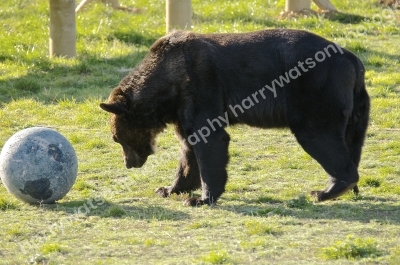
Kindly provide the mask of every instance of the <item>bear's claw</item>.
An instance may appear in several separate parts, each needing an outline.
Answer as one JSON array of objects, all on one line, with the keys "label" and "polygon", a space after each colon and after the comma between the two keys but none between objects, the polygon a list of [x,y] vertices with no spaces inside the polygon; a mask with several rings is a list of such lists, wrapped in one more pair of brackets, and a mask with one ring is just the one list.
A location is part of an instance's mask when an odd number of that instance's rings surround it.
[{"label": "bear's claw", "polygon": [[318,202],[337,198],[338,197],[347,191],[354,188],[354,192],[358,194],[358,188],[355,188],[358,182],[348,183],[344,181],[341,181],[336,183],[332,183],[328,188],[322,191],[311,191],[311,196],[317,197]]},{"label": "bear's claw", "polygon": [[169,196],[170,194],[169,187],[161,187],[157,189],[156,188],[155,193],[156,193],[160,196],[164,198]]},{"label": "bear's claw", "polygon": [[191,207],[201,206],[207,203],[205,201],[195,197],[187,199],[186,199],[184,203],[185,206],[193,206]]}]

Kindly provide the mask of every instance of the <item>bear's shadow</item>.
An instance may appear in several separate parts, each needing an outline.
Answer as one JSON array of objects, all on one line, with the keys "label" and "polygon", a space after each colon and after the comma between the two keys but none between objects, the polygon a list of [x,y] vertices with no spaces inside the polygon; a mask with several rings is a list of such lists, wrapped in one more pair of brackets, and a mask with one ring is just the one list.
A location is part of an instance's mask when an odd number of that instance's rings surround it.
[{"label": "bear's shadow", "polygon": [[[96,201],[92,199],[85,200],[79,200],[64,202],[58,202],[54,204],[49,204],[38,206],[46,210],[55,211],[64,211],[68,216],[72,216],[77,219],[92,216],[97,216],[101,218],[131,218],[139,220],[171,220],[175,221],[189,218],[188,214],[184,212],[165,208],[157,205],[141,206],[144,204],[138,203],[141,199],[132,199],[121,201],[117,203],[106,200],[100,200]],[[135,203],[141,204],[140,206],[135,206]]]},{"label": "bear's shadow", "polygon": [[[223,203],[217,207],[240,215],[251,216],[268,217],[272,215],[289,216],[299,219],[330,220],[353,221],[364,223],[368,223],[372,221],[380,223],[400,224],[400,207],[396,204],[396,200],[388,198],[373,196],[359,196],[354,199],[355,203],[339,199],[322,203],[316,203],[304,200],[304,196],[300,196],[299,198],[285,201],[265,197],[255,200],[245,200],[246,205],[227,205],[230,203]],[[225,202],[230,200],[224,197],[220,202]]]},{"label": "bear's shadow", "polygon": [[[360,196],[354,199],[353,203],[346,200],[339,199],[322,203],[316,203],[306,200],[302,194],[300,197],[289,200],[283,200],[267,197],[262,197],[257,199],[241,200],[240,206],[237,204],[238,200],[223,196],[214,208],[217,210],[223,210],[232,212],[241,216],[255,216],[267,218],[274,215],[285,216],[289,216],[299,220],[304,219],[310,219],[322,221],[327,220],[356,221],[356,222],[367,223],[374,221],[380,223],[400,224],[400,207],[395,205],[396,201],[388,198],[373,196]],[[139,220],[157,220],[162,221],[169,220],[174,221],[190,219],[190,215],[185,212],[168,209],[158,205],[142,206],[141,199],[129,199],[118,201],[118,203],[107,201],[96,203],[92,201],[92,204],[86,200],[78,200],[38,206],[46,210],[53,211],[64,211],[67,216],[72,216],[77,219],[92,216],[97,216],[101,218],[131,218]],[[135,206],[135,204],[140,204],[140,206]]]}]

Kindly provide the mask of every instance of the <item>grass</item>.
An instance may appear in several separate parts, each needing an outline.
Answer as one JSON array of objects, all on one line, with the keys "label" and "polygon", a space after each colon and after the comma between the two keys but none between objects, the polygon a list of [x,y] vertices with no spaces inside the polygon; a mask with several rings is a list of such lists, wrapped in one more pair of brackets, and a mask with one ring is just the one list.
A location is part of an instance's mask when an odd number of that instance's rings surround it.
[{"label": "grass", "polygon": [[355,260],[363,258],[374,258],[383,255],[383,251],[379,250],[375,241],[371,238],[354,238],[354,235],[348,235],[344,241],[337,241],[331,246],[321,249],[322,256],[327,259],[341,259],[343,258],[351,260]]},{"label": "grass", "polygon": [[202,256],[200,259],[202,262],[210,264],[229,264],[228,261],[228,256],[226,252],[222,251],[223,252],[217,251],[211,251],[211,252],[207,254]]},{"label": "grass", "polygon": [[7,199],[2,196],[0,198],[0,210],[4,210],[3,211],[10,209],[16,209],[17,207],[15,203]]},{"label": "grass", "polygon": [[53,252],[58,252],[63,253],[61,252],[66,252],[66,249],[65,251],[63,246],[57,243],[46,243],[41,246],[41,252],[44,254],[49,254]]},{"label": "grass", "polygon": [[165,2],[120,0],[123,5],[139,7],[143,13],[135,14],[112,10],[95,0],[84,12],[77,15],[77,57],[73,59],[48,58],[48,1],[7,0],[0,3],[0,148],[16,131],[33,126],[47,126],[57,129],[73,144],[79,160],[78,178],[70,192],[54,205],[31,206],[18,201],[0,183],[0,264],[300,264],[398,264],[400,257],[398,232],[400,228],[400,71],[400,11],[383,9],[375,0],[360,1],[336,0],[331,1],[342,13],[331,17],[321,16],[280,19],[279,14],[284,8],[284,1],[261,0],[243,1],[209,0],[203,1],[193,0],[193,32],[242,32],[267,28],[294,28],[308,30],[340,43],[358,55],[366,66],[366,82],[372,102],[371,120],[360,168],[360,195],[346,194],[338,200],[318,204],[308,195],[310,191],[325,187],[326,177],[320,166],[302,150],[288,130],[264,130],[242,126],[227,128],[231,135],[229,177],[226,190],[216,207],[185,208],[181,203],[190,195],[175,195],[167,199],[157,198],[153,189],[172,183],[179,154],[179,145],[170,126],[158,138],[158,151],[140,170],[126,170],[123,164],[120,147],[110,139],[108,115],[98,107],[129,69],[139,62],[147,52],[152,42],[164,34]]}]

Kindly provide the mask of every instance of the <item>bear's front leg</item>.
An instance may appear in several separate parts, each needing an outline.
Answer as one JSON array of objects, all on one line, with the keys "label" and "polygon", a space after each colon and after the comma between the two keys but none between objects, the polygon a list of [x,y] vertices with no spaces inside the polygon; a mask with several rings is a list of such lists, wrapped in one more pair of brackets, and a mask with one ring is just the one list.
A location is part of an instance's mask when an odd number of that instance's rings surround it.
[{"label": "bear's front leg", "polygon": [[161,187],[156,190],[156,193],[163,197],[167,197],[173,193],[177,194],[190,192],[194,190],[199,189],[201,186],[200,174],[195,154],[193,149],[187,142],[183,140],[177,131],[177,134],[181,141],[181,156],[177,170],[176,174],[176,178],[171,186]]},{"label": "bear's front leg", "polygon": [[229,136],[224,130],[213,132],[207,142],[200,142],[193,146],[197,159],[200,172],[202,192],[202,198],[190,198],[185,201],[185,205],[194,206],[200,206],[204,204],[210,205],[215,204],[217,200],[225,190],[225,185],[227,181],[227,173],[226,168],[229,158],[228,154]]}]

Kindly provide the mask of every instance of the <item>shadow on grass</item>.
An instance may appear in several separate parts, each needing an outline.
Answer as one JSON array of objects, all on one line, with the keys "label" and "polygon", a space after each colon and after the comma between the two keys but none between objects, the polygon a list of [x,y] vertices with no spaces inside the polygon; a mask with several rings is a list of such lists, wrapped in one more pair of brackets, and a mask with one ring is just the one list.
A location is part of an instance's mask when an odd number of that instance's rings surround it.
[{"label": "shadow on grass", "polygon": [[87,54],[82,54],[77,56],[74,63],[68,61],[64,62],[47,58],[19,59],[12,57],[0,57],[0,61],[8,62],[9,65],[30,65],[26,74],[18,77],[8,78],[0,80],[0,103],[5,103],[23,98],[34,98],[47,103],[56,101],[58,99],[73,98],[79,102],[88,98],[97,98],[101,97],[106,98],[114,87],[119,83],[121,79],[129,73],[129,69],[133,67],[140,62],[147,52],[141,50],[127,55],[108,58],[104,58]]},{"label": "shadow on grass", "polygon": [[[88,98],[107,98],[112,88],[116,86],[127,73],[126,69],[132,68],[141,61],[146,54],[147,50],[139,50],[126,55],[108,58],[86,53],[78,55],[74,64],[63,63],[49,58],[20,58],[11,54],[0,54],[0,62],[13,66],[29,65],[26,75],[0,80],[0,103],[5,103],[23,98],[34,98],[44,102],[53,102],[59,99],[72,98],[79,102]],[[386,71],[385,62],[386,58],[396,63],[400,60],[400,56],[370,49],[360,42],[356,40],[346,44],[346,48],[357,54],[362,60],[368,69],[372,69],[379,72]],[[116,39],[130,45],[139,45],[150,46],[158,38],[154,36],[147,36],[134,31],[130,32],[118,31],[106,37],[110,41]],[[365,17],[353,15],[338,13],[331,15],[328,19],[346,23],[355,23],[360,21]],[[255,20],[244,13],[236,18],[278,28],[281,22],[275,20],[263,19]],[[201,22],[216,19],[214,18],[206,18],[196,14],[193,19]],[[230,18],[222,18],[222,20],[233,20]]]},{"label": "shadow on grass", "polygon": [[[286,24],[281,22],[281,20],[271,17],[264,16],[266,17],[262,19],[255,18],[248,14],[243,12],[239,13],[236,13],[234,17],[230,17],[230,15],[225,13],[226,12],[222,12],[214,16],[207,17],[194,13],[193,16],[193,21],[200,23],[210,23],[214,21],[233,22],[241,21],[242,22],[250,22],[268,27],[285,27]],[[323,13],[316,13],[309,13],[316,16],[320,16],[328,20],[338,22],[344,24],[357,24],[369,18],[359,15],[339,12]]]},{"label": "shadow on grass", "polygon": [[[351,42],[347,44],[345,48],[351,51],[357,55],[362,60],[366,67],[367,69],[369,65],[375,65],[368,62],[369,57],[376,57],[376,56],[380,57],[384,59],[384,58],[398,62],[399,60],[400,62],[400,55],[396,54],[391,54],[384,52],[379,51],[368,48],[369,47],[362,46],[362,44],[358,42],[355,42],[351,43]],[[388,70],[384,68],[380,70],[383,71],[381,72],[386,71]],[[379,65],[380,67],[383,65]]]},{"label": "shadow on grass", "polygon": [[108,36],[107,35],[107,40],[111,40],[116,39],[124,43],[131,45],[135,44],[138,45],[144,45],[149,47],[161,36],[146,36],[137,32],[133,31],[116,31]]},{"label": "shadow on grass", "polygon": [[269,200],[263,197],[262,200],[250,200],[246,201],[247,206],[218,206],[218,208],[234,212],[238,214],[256,216],[267,217],[273,215],[289,216],[300,219],[336,219],[344,221],[356,221],[366,223],[374,220],[380,223],[389,223],[400,224],[400,209],[398,205],[392,205],[396,200],[382,197],[366,196],[367,197],[360,196],[355,198],[353,203],[346,201],[337,200],[320,203],[315,203],[308,201],[303,194],[297,198],[286,201],[273,199]]},{"label": "shadow on grass", "polygon": [[338,22],[344,24],[357,24],[368,18],[360,15],[346,13],[338,12],[332,12],[334,13],[330,13],[325,16],[324,17],[329,20],[332,21]]},{"label": "shadow on grass", "polygon": [[285,23],[281,23],[280,21],[273,18],[268,18],[266,15],[264,19],[255,18],[243,12],[239,14],[237,12],[234,17],[230,17],[226,13],[222,12],[214,16],[210,16],[208,17],[195,13],[193,13],[193,18],[192,18],[194,23],[199,24],[210,23],[214,21],[217,22],[229,22],[233,23],[239,21],[243,23],[247,23],[250,22],[268,27],[283,27]]},{"label": "shadow on grass", "polygon": [[136,203],[141,204],[139,199],[132,199],[128,201],[124,201],[123,203],[115,203],[99,198],[93,198],[85,200],[79,200],[39,206],[46,210],[53,211],[63,211],[69,215],[73,215],[77,218],[81,217],[98,216],[101,218],[130,218],[140,220],[156,220],[160,221],[171,220],[178,220],[189,219],[189,214],[182,212],[168,209],[158,206],[148,205],[150,206],[131,206]]}]

